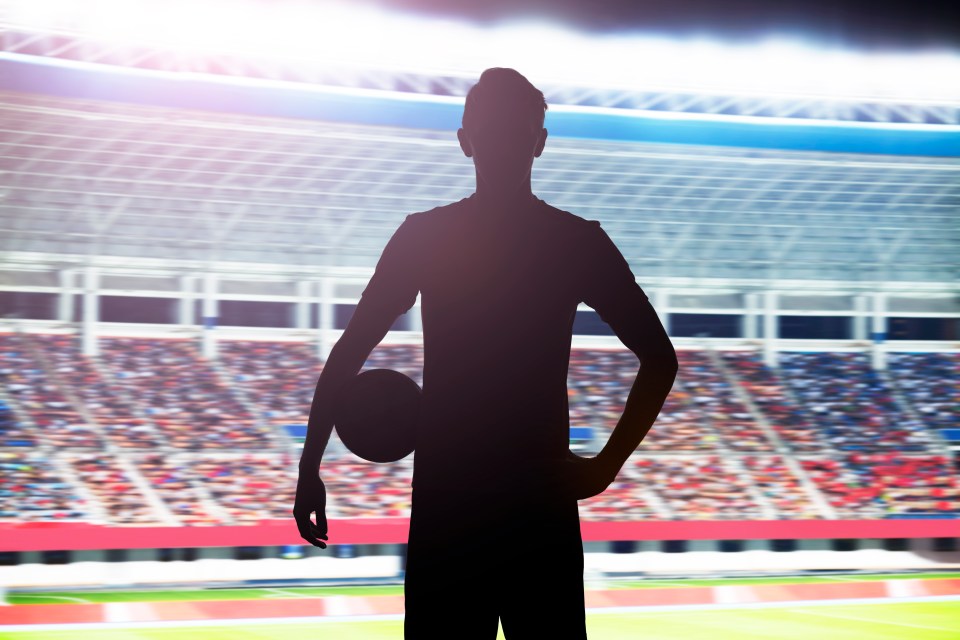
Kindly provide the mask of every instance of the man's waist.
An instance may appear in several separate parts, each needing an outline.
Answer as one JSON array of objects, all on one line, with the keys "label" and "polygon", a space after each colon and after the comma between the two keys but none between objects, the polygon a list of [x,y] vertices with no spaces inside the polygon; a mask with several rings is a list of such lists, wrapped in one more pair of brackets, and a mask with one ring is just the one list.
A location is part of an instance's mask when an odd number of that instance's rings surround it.
[{"label": "man's waist", "polygon": [[542,451],[535,455],[522,455],[518,452],[464,458],[459,456],[438,454],[431,456],[419,452],[414,454],[413,487],[421,485],[433,487],[440,491],[449,489],[458,490],[465,486],[486,487],[495,490],[537,485],[548,471],[550,467],[564,457],[567,449],[554,452]]}]

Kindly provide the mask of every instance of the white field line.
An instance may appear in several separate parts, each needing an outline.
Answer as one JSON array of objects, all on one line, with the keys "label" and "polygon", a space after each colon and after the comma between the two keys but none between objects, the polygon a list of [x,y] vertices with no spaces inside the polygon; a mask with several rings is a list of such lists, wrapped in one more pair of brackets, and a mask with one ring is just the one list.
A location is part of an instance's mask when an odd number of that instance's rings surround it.
[{"label": "white field line", "polygon": [[29,625],[0,625],[0,632],[28,631],[104,630],[142,629],[188,627],[219,627],[248,626],[252,625],[313,624],[348,622],[360,622],[386,620],[403,620],[404,614],[383,614],[379,615],[344,616],[330,617],[320,616],[276,618],[243,618],[233,619],[199,620],[148,621],[136,622],[43,624]]},{"label": "white field line", "polygon": [[[107,630],[164,628],[169,627],[228,627],[235,626],[297,624],[314,624],[395,620],[403,620],[404,614],[379,614],[373,615],[291,617],[281,618],[259,618],[200,620],[88,623],[0,625],[0,631],[6,632],[25,631],[54,631],[103,629]],[[766,603],[745,603],[730,605],[709,604],[705,605],[674,605],[592,608],[587,610],[587,615],[662,613],[685,613],[695,610],[759,609],[780,608],[786,610],[797,607],[843,606],[857,604],[891,604],[890,598],[865,598],[861,599],[801,601]],[[960,596],[924,596],[919,597],[896,599],[895,603],[912,602],[935,602],[960,601]],[[864,620],[868,622],[879,622],[872,620]]]},{"label": "white field line", "polygon": [[702,604],[612,607],[593,608],[587,610],[587,615],[602,615],[610,613],[634,613],[657,612],[668,613],[672,612],[683,613],[693,610],[752,609],[786,608],[800,606],[842,606],[860,604],[884,604],[914,602],[935,602],[960,601],[960,594],[951,596],[923,596],[892,599],[887,597],[823,600],[739,603],[725,604]]},{"label": "white field line", "polygon": [[93,601],[77,597],[45,595],[19,594],[15,594],[17,598],[37,598],[50,599],[63,600],[76,603],[91,604],[93,603]]},{"label": "white field line", "polygon": [[265,593],[264,598],[310,598],[323,597],[321,596],[317,596],[290,591],[278,588],[262,588],[257,590],[259,590]]},{"label": "white field line", "polygon": [[952,629],[927,625],[922,625],[873,619],[856,616],[833,614],[789,608],[785,610],[787,611],[829,618],[871,623],[882,625],[892,625],[920,629],[939,631],[956,631],[956,629]]}]

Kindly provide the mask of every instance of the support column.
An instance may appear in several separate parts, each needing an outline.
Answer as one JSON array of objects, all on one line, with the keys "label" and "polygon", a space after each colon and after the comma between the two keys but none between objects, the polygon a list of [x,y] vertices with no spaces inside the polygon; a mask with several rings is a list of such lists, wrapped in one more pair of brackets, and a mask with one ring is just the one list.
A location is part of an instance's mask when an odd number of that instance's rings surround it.
[{"label": "support column", "polygon": [[765,364],[769,367],[774,368],[778,366],[777,355],[777,342],[779,337],[777,308],[778,304],[778,293],[774,291],[765,291],[763,294],[764,298],[763,321],[764,321],[763,354]]},{"label": "support column", "polygon": [[670,295],[668,290],[662,288],[658,288],[652,291],[652,303],[660,321],[667,334],[670,335],[669,313],[668,308],[670,302]]},{"label": "support column", "polygon": [[217,293],[218,279],[215,273],[208,272],[203,275],[203,309],[202,356],[213,361],[217,356],[217,348],[215,334],[218,317],[218,306]]},{"label": "support column", "polygon": [[886,313],[887,293],[878,292],[873,294],[873,305],[871,323],[872,357],[872,365],[875,370],[886,370],[886,351],[885,342],[887,334],[887,322]]},{"label": "support column", "polygon": [[423,329],[422,316],[422,305],[420,296],[418,296],[417,302],[411,310],[410,313],[410,325],[408,329],[415,332],[422,333]]},{"label": "support column", "polygon": [[97,331],[99,318],[99,268],[94,266],[87,266],[84,271],[84,301],[81,325],[81,344],[83,356],[94,357],[98,355]]},{"label": "support column", "polygon": [[61,269],[59,273],[60,290],[58,295],[57,318],[60,323],[73,323],[74,299],[77,272],[73,269]]},{"label": "support column", "polygon": [[302,330],[310,328],[310,312],[312,301],[311,296],[313,285],[312,281],[299,280],[296,282],[297,296],[294,308],[294,328]]},{"label": "support column", "polygon": [[756,340],[759,335],[758,327],[759,309],[759,294],[752,292],[744,294],[745,308],[745,312],[743,316],[742,335],[745,339]]},{"label": "support column", "polygon": [[327,277],[320,280],[320,307],[319,322],[318,357],[322,362],[326,362],[333,345],[334,317],[334,305],[333,300],[335,292],[335,281],[331,278]]},{"label": "support column", "polygon": [[179,325],[190,326],[196,324],[195,311],[195,302],[196,278],[188,275],[180,276],[180,286],[181,296],[179,302]]},{"label": "support column", "polygon": [[867,331],[868,311],[868,301],[866,296],[862,294],[858,294],[854,296],[854,306],[855,314],[853,318],[853,340],[864,341],[868,339]]}]

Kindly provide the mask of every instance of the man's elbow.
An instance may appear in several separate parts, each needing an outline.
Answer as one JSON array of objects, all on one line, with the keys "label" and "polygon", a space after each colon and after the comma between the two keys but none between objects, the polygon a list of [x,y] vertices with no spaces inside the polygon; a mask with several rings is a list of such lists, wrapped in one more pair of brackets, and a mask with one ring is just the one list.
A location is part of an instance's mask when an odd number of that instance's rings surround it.
[{"label": "man's elbow", "polygon": [[651,351],[646,351],[639,357],[642,367],[650,367],[667,374],[676,375],[679,369],[679,362],[675,351],[671,344],[669,347]]}]

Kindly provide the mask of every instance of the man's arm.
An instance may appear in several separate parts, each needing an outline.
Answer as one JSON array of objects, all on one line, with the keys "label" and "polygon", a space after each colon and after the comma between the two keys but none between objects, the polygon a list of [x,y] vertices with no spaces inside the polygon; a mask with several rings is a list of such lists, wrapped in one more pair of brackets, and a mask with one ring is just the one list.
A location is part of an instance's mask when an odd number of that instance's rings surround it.
[{"label": "man's arm", "polygon": [[357,375],[370,353],[383,338],[397,317],[412,307],[419,293],[414,262],[417,250],[409,216],[390,239],[344,333],[331,350],[317,383],[310,411],[306,438],[299,466],[301,472],[306,470],[316,474],[334,426],[333,408],[343,386]]},{"label": "man's arm", "polygon": [[[293,512],[301,538],[320,548],[326,548],[328,537],[326,511],[326,489],[319,475],[319,466],[334,426],[333,407],[343,386],[355,376],[372,350],[381,340],[397,317],[412,307],[418,293],[418,279],[413,268],[417,248],[411,230],[411,216],[407,216],[388,243],[344,333],[331,351],[319,378],[310,410],[307,435],[299,466],[299,475]],[[316,524],[311,519],[311,513],[316,513]]]},{"label": "man's arm", "polygon": [[596,310],[602,319],[610,325],[620,339],[640,360],[640,369],[627,398],[624,411],[607,443],[597,457],[607,469],[615,469],[614,476],[639,445],[656,420],[674,383],[679,367],[674,347],[646,295],[638,284],[625,259],[597,222],[588,253],[590,262],[586,267],[586,279],[583,296],[584,302]]},{"label": "man's arm", "polygon": [[375,310],[371,313],[362,312],[359,305],[347,328],[332,349],[317,382],[308,420],[307,434],[299,466],[299,470],[317,471],[334,426],[333,407],[343,385],[357,375],[370,353],[383,338],[397,316]]},{"label": "man's arm", "polygon": [[[597,457],[619,470],[640,444],[657,419],[672,388],[678,371],[678,361],[672,345],[667,337],[666,346],[655,339],[652,345],[640,352],[634,350],[641,362],[637,376],[628,395],[623,413],[608,441]],[[652,306],[647,302],[636,319],[639,330],[651,334],[666,334]],[[612,326],[621,340],[633,328],[628,325]]]}]

